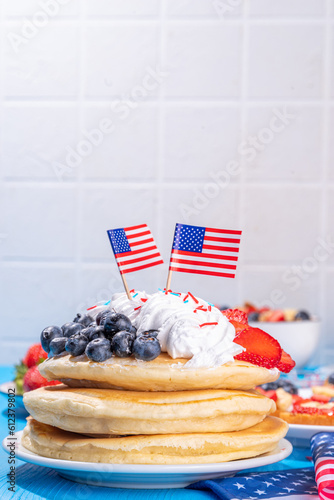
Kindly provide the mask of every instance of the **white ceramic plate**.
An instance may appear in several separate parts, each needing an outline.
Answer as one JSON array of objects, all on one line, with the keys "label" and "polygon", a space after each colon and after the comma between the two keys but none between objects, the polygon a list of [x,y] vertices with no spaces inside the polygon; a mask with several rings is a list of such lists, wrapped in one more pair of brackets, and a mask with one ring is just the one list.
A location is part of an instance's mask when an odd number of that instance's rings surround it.
[{"label": "white ceramic plate", "polygon": [[[274,451],[255,458],[239,460],[224,463],[179,465],[144,465],[108,464],[72,461],[46,458],[31,452],[23,447],[20,443],[22,431],[16,433],[17,441],[16,457],[30,463],[54,469],[64,478],[81,483],[119,488],[153,489],[168,488],[181,488],[200,480],[217,478],[226,475],[231,475],[239,471],[275,463],[289,456],[292,451],[292,445],[286,439],[282,439]],[[8,437],[3,440],[3,448],[8,452],[7,443],[12,438]]]},{"label": "white ceramic plate", "polygon": [[[9,381],[11,382],[6,382],[0,385],[0,392],[5,394],[8,395],[8,390],[13,388],[14,389],[16,390],[16,385],[14,381]],[[23,396],[21,395],[16,395],[15,397],[16,407],[19,408],[23,408],[25,409],[23,402]]]},{"label": "white ceramic plate", "polygon": [[297,424],[289,424],[289,430],[286,437],[288,438],[293,438],[303,440],[308,440],[315,434],[319,432],[334,432],[334,426],[307,425]]}]

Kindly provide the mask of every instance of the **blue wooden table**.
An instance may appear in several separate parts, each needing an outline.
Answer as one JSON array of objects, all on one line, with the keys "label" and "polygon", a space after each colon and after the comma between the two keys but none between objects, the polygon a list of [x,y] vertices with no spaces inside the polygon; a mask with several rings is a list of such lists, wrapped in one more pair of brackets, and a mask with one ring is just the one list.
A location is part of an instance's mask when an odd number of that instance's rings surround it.
[{"label": "blue wooden table", "polygon": [[[101,500],[105,499],[122,500],[203,500],[216,499],[217,497],[211,492],[186,489],[142,490],[135,490],[115,489],[102,487],[83,485],[63,479],[53,470],[25,463],[18,460],[16,462],[16,489],[15,493],[8,491],[7,475],[9,471],[8,454],[1,448],[0,455],[1,459],[0,478],[0,498],[7,500],[13,499],[30,500],[48,499],[53,500],[87,500],[92,499]],[[278,463],[252,470],[252,472],[270,470],[285,470],[291,468],[309,467],[312,465],[306,457],[311,454],[309,448],[299,448],[295,447],[291,456]],[[7,405],[7,396],[0,393],[0,432],[1,442],[8,434]],[[0,366],[0,383],[12,380],[13,376],[13,367]],[[16,432],[24,428],[27,414],[24,410],[16,410]]]}]

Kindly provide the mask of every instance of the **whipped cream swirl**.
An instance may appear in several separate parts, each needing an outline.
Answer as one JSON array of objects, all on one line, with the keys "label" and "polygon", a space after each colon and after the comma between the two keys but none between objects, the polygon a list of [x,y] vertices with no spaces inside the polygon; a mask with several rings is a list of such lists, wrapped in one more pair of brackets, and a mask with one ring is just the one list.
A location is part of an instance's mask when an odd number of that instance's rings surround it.
[{"label": "whipped cream swirl", "polygon": [[[114,294],[110,303],[107,307],[128,316],[137,329],[137,335],[146,330],[157,330],[160,343],[163,352],[167,352],[173,359],[184,358],[189,360],[184,366],[188,368],[214,368],[234,360],[234,356],[244,351],[243,347],[233,342],[235,335],[235,328],[222,313],[219,309],[189,293],[185,294],[164,293],[160,291],[151,295],[136,291],[133,295],[133,299],[129,300],[125,293]],[[107,306],[101,306],[94,309],[89,313],[94,316]]]}]

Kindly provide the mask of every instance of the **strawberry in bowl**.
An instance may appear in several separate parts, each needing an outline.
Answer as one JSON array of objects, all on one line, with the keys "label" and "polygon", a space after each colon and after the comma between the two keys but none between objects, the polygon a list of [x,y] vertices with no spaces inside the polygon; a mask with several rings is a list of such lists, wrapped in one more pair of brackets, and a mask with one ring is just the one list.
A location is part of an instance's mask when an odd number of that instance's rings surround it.
[{"label": "strawberry in bowl", "polygon": [[[289,352],[296,363],[296,367],[300,368],[305,366],[311,361],[313,356],[317,349],[320,337],[321,327],[321,322],[314,316],[304,310],[290,309],[271,309],[267,307],[259,308],[247,302],[240,308],[240,312],[244,313],[251,327],[262,329],[276,339],[287,352]],[[289,365],[290,360],[281,360]],[[223,309],[222,314],[226,313]]]}]

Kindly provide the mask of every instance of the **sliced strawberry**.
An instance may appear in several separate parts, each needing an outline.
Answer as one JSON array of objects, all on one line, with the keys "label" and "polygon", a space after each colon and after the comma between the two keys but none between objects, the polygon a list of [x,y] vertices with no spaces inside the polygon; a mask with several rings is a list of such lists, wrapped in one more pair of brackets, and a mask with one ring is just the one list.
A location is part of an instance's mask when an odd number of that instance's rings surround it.
[{"label": "sliced strawberry", "polygon": [[230,320],[230,322],[234,327],[236,332],[236,336],[237,336],[244,330],[249,326],[242,323],[232,320]]},{"label": "sliced strawberry", "polygon": [[276,403],[277,399],[277,395],[276,390],[267,390],[269,391],[265,391],[265,395],[269,398],[275,401]]},{"label": "sliced strawberry", "polygon": [[271,314],[267,320],[267,321],[274,322],[278,322],[283,321],[285,320],[284,313],[283,311],[279,310],[275,310],[271,311]]},{"label": "sliced strawberry", "polygon": [[246,361],[256,365],[270,369],[277,366],[281,358],[282,350],[278,341],[262,330],[261,329],[248,326],[235,337],[234,342],[246,348],[246,351],[234,357],[236,359]]},{"label": "sliced strawberry", "polygon": [[259,392],[263,395],[269,398],[274,400],[276,403],[277,399],[277,394],[276,390],[264,390],[262,387],[258,386],[256,388],[257,392]]},{"label": "sliced strawberry", "polygon": [[238,309],[228,309],[222,311],[222,314],[227,317],[229,321],[233,321],[247,325],[248,325],[248,320],[246,312],[242,311]]},{"label": "sliced strawberry", "polygon": [[247,314],[247,315],[253,312],[257,312],[258,311],[256,306],[254,304],[247,302],[245,302],[245,306],[244,309]]},{"label": "sliced strawberry", "polygon": [[312,414],[327,415],[332,415],[333,411],[333,408],[329,407],[323,407],[313,406],[308,406],[308,403],[315,403],[310,399],[304,399],[301,403],[297,403],[293,405],[293,409],[292,413]]},{"label": "sliced strawberry", "polygon": [[318,394],[314,394],[313,396],[312,394],[311,400],[314,401],[322,403],[328,403],[330,401],[331,397],[326,395]]},{"label": "sliced strawberry", "polygon": [[293,394],[292,397],[292,401],[293,405],[296,404],[301,403],[299,402],[303,401],[303,398],[300,396],[296,394]]},{"label": "sliced strawberry", "polygon": [[293,369],[296,363],[292,359],[290,355],[283,350],[282,349],[282,353],[281,358],[277,366],[277,367],[281,372],[288,373]]}]

